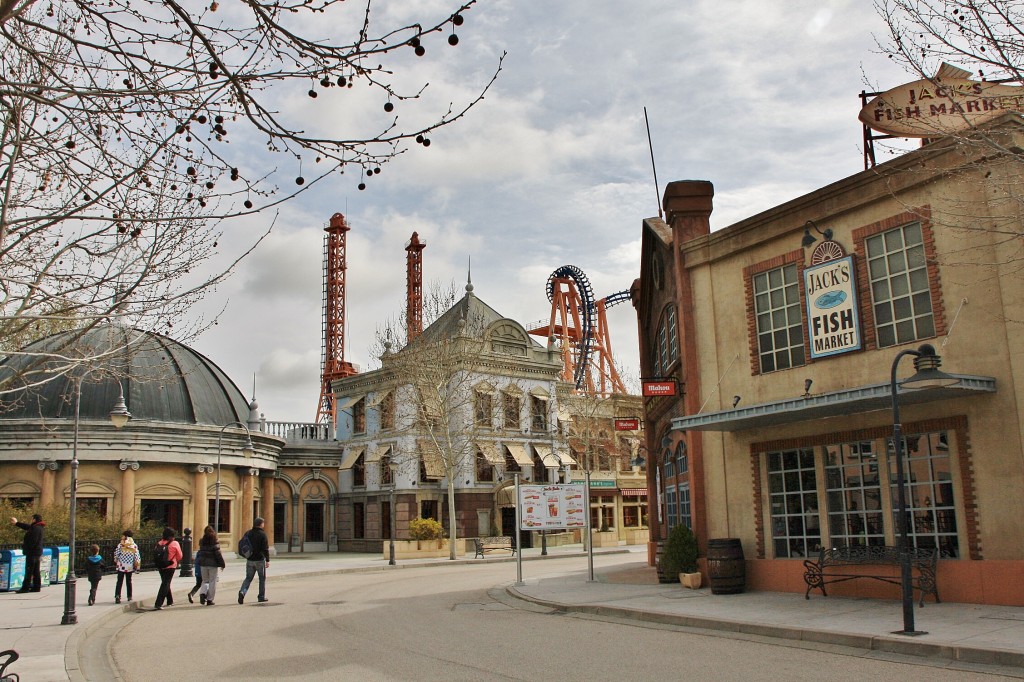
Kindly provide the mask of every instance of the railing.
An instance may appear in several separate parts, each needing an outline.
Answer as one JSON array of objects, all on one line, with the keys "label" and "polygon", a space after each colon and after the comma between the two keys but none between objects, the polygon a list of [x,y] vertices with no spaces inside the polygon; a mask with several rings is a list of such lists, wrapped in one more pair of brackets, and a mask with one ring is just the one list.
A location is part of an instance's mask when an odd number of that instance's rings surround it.
[{"label": "railing", "polygon": [[[78,578],[86,575],[87,558],[90,553],[91,545],[95,544],[99,546],[103,562],[107,568],[106,573],[111,573],[115,572],[114,559],[114,552],[120,541],[119,539],[76,539],[75,563],[75,573]],[[153,558],[157,541],[162,540],[161,536],[152,538],[133,538],[139,550],[141,562],[141,570],[155,570]],[[61,539],[54,543],[46,543],[43,547],[60,546],[66,546],[70,543],[65,539]],[[21,549],[22,545],[18,544],[0,544],[0,550]],[[175,538],[180,542],[181,538]]]},{"label": "railing", "polygon": [[288,441],[332,441],[336,438],[329,424],[319,423],[295,422],[261,421],[261,430],[265,433],[282,438]]}]

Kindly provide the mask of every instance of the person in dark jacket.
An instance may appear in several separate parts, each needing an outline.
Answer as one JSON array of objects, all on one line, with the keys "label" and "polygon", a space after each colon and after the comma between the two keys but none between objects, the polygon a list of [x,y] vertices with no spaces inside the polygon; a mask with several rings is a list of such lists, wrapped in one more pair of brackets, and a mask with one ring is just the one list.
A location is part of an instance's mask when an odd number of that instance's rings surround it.
[{"label": "person in dark jacket", "polygon": [[258,516],[254,521],[254,527],[247,532],[252,546],[252,551],[246,563],[246,576],[239,591],[237,600],[239,604],[243,604],[246,593],[255,575],[259,576],[258,602],[267,602],[266,591],[266,570],[270,563],[269,544],[267,536],[264,530],[264,519]]},{"label": "person in dark jacket", "polygon": [[202,577],[202,584],[200,594],[200,601],[208,606],[215,605],[214,602],[220,569],[224,569],[226,564],[219,546],[218,536],[214,528],[208,525],[205,529],[203,536],[200,541],[200,558]]},{"label": "person in dark jacket", "polygon": [[86,571],[88,579],[90,583],[90,591],[88,599],[88,605],[94,605],[98,586],[106,567],[100,554],[100,549],[98,545],[92,544],[90,550],[90,554],[87,558],[86,563]]},{"label": "person in dark jacket", "polygon": [[42,583],[41,579],[40,566],[43,549],[45,524],[39,514],[33,514],[31,524],[20,522],[13,516],[11,520],[14,525],[25,531],[22,547],[23,554],[26,558],[25,580],[18,593],[33,592],[40,592]]}]

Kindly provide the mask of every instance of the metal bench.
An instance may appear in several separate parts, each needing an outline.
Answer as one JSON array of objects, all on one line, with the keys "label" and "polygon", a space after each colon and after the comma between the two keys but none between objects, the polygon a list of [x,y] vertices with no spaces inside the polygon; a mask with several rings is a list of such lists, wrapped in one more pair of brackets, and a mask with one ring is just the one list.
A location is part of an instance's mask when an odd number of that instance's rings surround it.
[{"label": "metal bench", "polygon": [[[869,578],[897,585],[901,585],[901,575],[885,574],[849,570],[845,567],[876,566],[891,566],[900,567],[900,548],[888,546],[850,546],[822,549],[817,560],[804,560],[804,578],[807,588],[804,598],[808,599],[811,589],[820,589],[823,596],[827,596],[825,585],[861,578]],[[938,553],[936,549],[920,549],[910,548],[911,569],[918,574],[911,579],[912,588],[920,590],[920,605],[924,606],[925,594],[932,594],[936,603],[940,603],[937,587],[936,574]]]},{"label": "metal bench", "polygon": [[488,537],[473,538],[475,546],[475,558],[484,558],[485,554],[497,551],[508,551],[514,556],[517,550],[512,537],[508,536],[492,536]]}]

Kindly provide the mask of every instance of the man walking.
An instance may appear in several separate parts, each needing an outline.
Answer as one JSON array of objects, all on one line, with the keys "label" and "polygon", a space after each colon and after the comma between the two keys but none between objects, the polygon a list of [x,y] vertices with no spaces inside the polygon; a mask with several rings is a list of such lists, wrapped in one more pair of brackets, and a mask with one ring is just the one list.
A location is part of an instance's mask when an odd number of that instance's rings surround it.
[{"label": "man walking", "polygon": [[43,549],[45,524],[40,514],[33,514],[31,524],[20,522],[13,516],[11,520],[14,525],[25,531],[22,547],[23,554],[26,558],[25,578],[22,587],[16,591],[20,593],[41,591],[41,577],[40,566]]},{"label": "man walking", "polygon": [[245,596],[255,575],[259,575],[258,602],[267,602],[266,591],[266,570],[269,565],[270,559],[268,538],[264,530],[264,519],[260,517],[255,517],[253,528],[246,533],[249,539],[251,550],[246,563],[246,576],[240,588],[238,595],[238,604],[243,604]]}]

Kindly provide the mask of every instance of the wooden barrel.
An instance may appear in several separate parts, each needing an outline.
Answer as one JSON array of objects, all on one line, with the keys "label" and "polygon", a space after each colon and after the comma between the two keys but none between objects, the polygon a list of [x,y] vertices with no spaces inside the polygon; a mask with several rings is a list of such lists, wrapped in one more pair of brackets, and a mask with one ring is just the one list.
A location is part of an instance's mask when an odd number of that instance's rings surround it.
[{"label": "wooden barrel", "polygon": [[738,538],[725,538],[723,539],[709,539],[708,544],[707,555],[708,573],[712,594],[737,594],[745,591],[745,562],[741,543]]},{"label": "wooden barrel", "polygon": [[664,540],[658,540],[656,544],[656,566],[659,583],[678,583],[678,575],[666,575],[663,571],[662,562],[665,544]]}]

